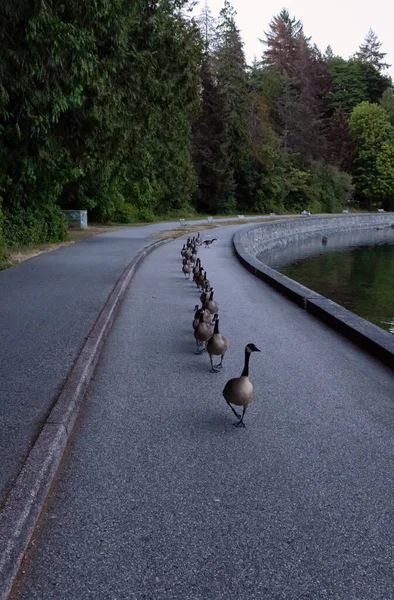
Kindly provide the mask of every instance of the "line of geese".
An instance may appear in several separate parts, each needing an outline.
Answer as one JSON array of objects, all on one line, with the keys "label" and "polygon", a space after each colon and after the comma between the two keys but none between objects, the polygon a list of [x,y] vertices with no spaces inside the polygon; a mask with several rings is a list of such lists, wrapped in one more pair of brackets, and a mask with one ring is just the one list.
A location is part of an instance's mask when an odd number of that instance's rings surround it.
[{"label": "line of geese", "polygon": [[[216,239],[202,241],[199,231],[196,237],[189,237],[181,249],[182,263],[182,271],[186,279],[194,282],[201,293],[200,297],[201,307],[196,303],[193,324],[194,336],[196,343],[196,354],[201,354],[206,351],[209,355],[211,367],[211,373],[218,373],[223,366],[223,360],[228,348],[228,340],[219,332],[219,304],[214,298],[214,290],[207,276],[206,270],[202,267],[201,260],[197,256],[199,247],[204,244],[208,249]],[[244,366],[240,377],[230,379],[226,384],[222,393],[228,405],[238,420],[234,423],[234,427],[245,427],[244,418],[247,407],[254,400],[255,394],[253,385],[249,378],[249,363],[251,352],[261,352],[253,343],[248,343],[245,348]],[[220,357],[220,362],[214,366],[212,357]],[[242,414],[236,411],[232,405],[242,408]]]}]

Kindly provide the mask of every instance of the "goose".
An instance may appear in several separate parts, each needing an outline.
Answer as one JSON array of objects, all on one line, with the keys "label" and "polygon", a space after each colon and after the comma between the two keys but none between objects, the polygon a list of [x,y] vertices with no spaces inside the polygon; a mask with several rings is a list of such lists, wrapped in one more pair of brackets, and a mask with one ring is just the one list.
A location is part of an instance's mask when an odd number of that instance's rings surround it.
[{"label": "goose", "polygon": [[199,290],[201,287],[201,286],[200,282],[199,282],[202,277],[202,271],[197,272],[199,273],[193,275],[193,280],[196,284],[196,286]]},{"label": "goose", "polygon": [[322,245],[327,245],[328,240],[326,236],[322,236]]},{"label": "goose", "polygon": [[210,296],[210,292],[214,289],[211,287],[208,291],[208,289],[202,292],[200,296],[200,300],[202,304],[206,303],[209,300]]},{"label": "goose", "polygon": [[185,275],[185,278],[189,279],[192,269],[190,265],[190,264],[187,263],[187,259],[184,259],[183,262],[182,270]]},{"label": "goose", "polygon": [[219,304],[215,301],[213,299],[214,291],[211,287],[209,298],[207,302],[205,303],[205,307],[210,313],[215,314],[219,312]]},{"label": "goose", "polygon": [[196,239],[196,243],[199,247],[202,243],[202,238],[201,240],[200,232],[198,232]]},{"label": "goose", "polygon": [[202,291],[205,291],[211,287],[210,279],[209,281],[207,278],[207,273],[205,269],[203,276],[201,287]]},{"label": "goose", "polygon": [[198,257],[194,268],[193,271],[194,276],[200,273],[201,267],[201,261]]},{"label": "goose", "polygon": [[203,244],[205,244],[205,248],[207,248],[211,246],[213,242],[217,240],[217,238],[213,238],[213,239],[204,240]]},{"label": "goose", "polygon": [[196,304],[194,308],[194,313],[195,311],[193,322],[193,329],[195,330],[197,327],[200,321],[200,312],[203,311],[203,322],[211,325],[212,323],[212,314],[208,311],[202,308],[201,308]]},{"label": "goose", "polygon": [[[215,324],[213,334],[210,338],[207,343],[207,351],[209,355],[210,359],[211,367],[211,372],[216,373],[222,368],[223,364],[223,359],[226,352],[228,348],[228,342],[226,338],[220,334],[219,329],[219,319],[217,314],[215,314]],[[217,365],[213,365],[213,361],[212,356],[221,356],[221,362]]]},{"label": "goose", "polygon": [[202,288],[204,280],[204,270],[200,263],[200,270],[198,274],[193,278],[198,288]]},{"label": "goose", "polygon": [[[249,363],[251,352],[261,352],[253,343],[248,343],[245,348],[245,354],[244,367],[240,377],[230,379],[226,384],[223,390],[223,395],[228,405],[239,420],[233,425],[237,427],[245,427],[243,420],[247,407],[253,400],[255,395],[253,385],[249,378]],[[241,416],[230,404],[243,407],[243,411]]]},{"label": "goose", "polygon": [[202,345],[205,341],[205,345],[213,333],[213,329],[211,324],[204,322],[204,310],[200,309],[199,314],[199,322],[197,326],[194,331],[194,336],[196,341],[197,349],[196,354],[200,354],[204,352],[205,348],[200,349],[201,343]]}]

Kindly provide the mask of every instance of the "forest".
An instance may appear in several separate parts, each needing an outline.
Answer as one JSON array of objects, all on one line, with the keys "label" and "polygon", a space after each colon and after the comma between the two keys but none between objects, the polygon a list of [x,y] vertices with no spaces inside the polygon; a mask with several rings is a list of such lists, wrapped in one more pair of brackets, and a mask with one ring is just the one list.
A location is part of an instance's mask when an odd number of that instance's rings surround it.
[{"label": "forest", "polygon": [[234,10],[227,0],[217,20],[205,6],[199,18],[192,18],[191,4],[186,0],[67,0],[63,2],[31,0],[3,0],[0,7],[0,256],[18,245],[61,241],[68,235],[63,209],[87,209],[90,222],[148,222],[156,218],[210,214],[259,213],[338,212],[348,206],[363,209],[394,209],[394,95],[380,41],[371,29],[351,58],[337,57],[329,47],[323,51],[314,44],[300,21],[283,8],[261,32],[261,54],[248,66]]}]

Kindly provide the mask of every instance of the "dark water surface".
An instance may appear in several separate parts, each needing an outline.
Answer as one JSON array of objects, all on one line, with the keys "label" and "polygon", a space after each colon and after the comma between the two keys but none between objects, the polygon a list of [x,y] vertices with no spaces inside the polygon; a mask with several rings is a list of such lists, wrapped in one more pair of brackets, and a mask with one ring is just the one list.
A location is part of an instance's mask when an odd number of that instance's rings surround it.
[{"label": "dark water surface", "polygon": [[394,229],[374,230],[360,231],[328,235],[328,244],[322,247],[321,234],[315,239],[300,243],[290,245],[283,249],[262,254],[259,259],[294,280],[332,300],[386,330],[394,334]]}]

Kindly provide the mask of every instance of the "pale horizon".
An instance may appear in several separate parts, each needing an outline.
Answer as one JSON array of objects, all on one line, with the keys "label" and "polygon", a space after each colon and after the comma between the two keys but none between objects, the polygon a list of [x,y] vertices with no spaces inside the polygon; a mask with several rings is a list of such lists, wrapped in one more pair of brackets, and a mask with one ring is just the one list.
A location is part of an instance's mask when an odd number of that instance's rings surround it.
[{"label": "pale horizon", "polygon": [[[313,41],[323,52],[329,44],[334,53],[347,59],[355,53],[359,48],[370,28],[375,32],[382,43],[381,51],[387,53],[384,61],[392,65],[389,69],[382,72],[394,78],[394,36],[392,32],[394,17],[394,2],[389,6],[386,0],[376,0],[373,5],[373,9],[365,3],[352,0],[345,1],[335,0],[323,4],[309,0],[289,0],[285,1],[259,2],[255,0],[232,0],[231,4],[237,12],[237,24],[243,37],[245,54],[248,64],[252,63],[255,55],[259,60],[262,54],[263,46],[259,40],[264,38],[272,17],[278,14],[282,8],[287,8],[291,15],[302,21],[306,35],[311,37]],[[208,0],[208,4],[214,17],[218,15],[224,4],[224,0]],[[193,14],[199,14],[206,0],[200,0],[198,6],[194,9]]]}]

